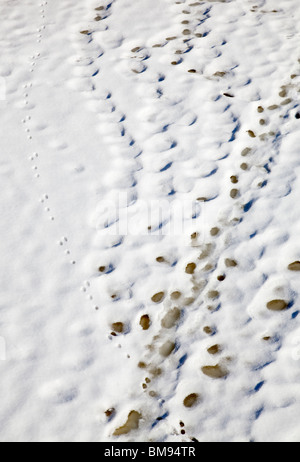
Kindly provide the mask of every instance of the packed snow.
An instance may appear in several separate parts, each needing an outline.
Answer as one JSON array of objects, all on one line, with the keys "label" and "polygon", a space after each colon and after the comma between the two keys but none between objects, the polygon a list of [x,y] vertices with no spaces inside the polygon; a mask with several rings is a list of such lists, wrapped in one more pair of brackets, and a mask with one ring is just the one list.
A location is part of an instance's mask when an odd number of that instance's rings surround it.
[{"label": "packed snow", "polygon": [[300,441],[300,302],[299,298],[300,256],[300,95],[300,0],[87,0],[74,2],[70,0],[1,0],[0,102],[1,259],[0,326],[0,441],[5,442],[264,442]]}]

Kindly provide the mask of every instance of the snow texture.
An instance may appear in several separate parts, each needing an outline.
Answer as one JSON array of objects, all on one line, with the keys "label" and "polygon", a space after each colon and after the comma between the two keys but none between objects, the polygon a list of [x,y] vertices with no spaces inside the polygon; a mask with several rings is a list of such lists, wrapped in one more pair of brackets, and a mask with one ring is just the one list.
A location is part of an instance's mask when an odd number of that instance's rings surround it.
[{"label": "snow texture", "polygon": [[0,92],[1,270],[0,313],[0,441],[66,442],[130,441],[177,442],[300,441],[300,307],[299,292],[300,246],[300,105],[299,0],[154,0],[70,0],[32,1],[3,0],[0,4],[1,22]]}]

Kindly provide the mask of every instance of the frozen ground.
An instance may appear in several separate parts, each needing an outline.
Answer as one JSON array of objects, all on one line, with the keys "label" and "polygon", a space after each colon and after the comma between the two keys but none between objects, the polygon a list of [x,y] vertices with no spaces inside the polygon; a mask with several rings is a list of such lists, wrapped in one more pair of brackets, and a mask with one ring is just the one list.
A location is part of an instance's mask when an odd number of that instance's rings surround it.
[{"label": "frozen ground", "polygon": [[228,0],[212,1],[138,0],[32,1],[1,0],[0,9],[2,20],[0,35],[1,132],[0,143],[1,212],[0,375],[0,441],[216,441],[300,441],[300,318],[299,314],[300,146],[299,93],[300,89],[299,0]]}]

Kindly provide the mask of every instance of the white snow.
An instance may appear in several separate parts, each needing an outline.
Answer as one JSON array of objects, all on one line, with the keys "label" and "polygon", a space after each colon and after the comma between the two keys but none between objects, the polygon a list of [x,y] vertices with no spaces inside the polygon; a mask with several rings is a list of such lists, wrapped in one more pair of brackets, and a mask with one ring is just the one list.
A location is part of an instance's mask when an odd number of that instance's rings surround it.
[{"label": "white snow", "polygon": [[[300,66],[299,41],[300,5],[298,0],[209,0],[203,1],[147,0],[23,1],[9,0],[0,2],[1,26],[0,90],[1,272],[0,313],[0,438],[1,442],[128,441],[190,442],[194,438],[201,442],[300,441],[300,349],[299,272],[287,268],[299,269],[300,195],[300,122],[299,118]],[[137,427],[117,437],[132,411],[139,416]],[[281,312],[266,307],[274,299],[287,303]],[[147,314],[151,327],[143,331],[139,319]],[[192,407],[185,406],[188,395],[198,395]],[[118,332],[114,323],[123,323],[123,332]],[[162,321],[168,313],[169,328]],[[225,376],[213,379],[205,373]]]}]

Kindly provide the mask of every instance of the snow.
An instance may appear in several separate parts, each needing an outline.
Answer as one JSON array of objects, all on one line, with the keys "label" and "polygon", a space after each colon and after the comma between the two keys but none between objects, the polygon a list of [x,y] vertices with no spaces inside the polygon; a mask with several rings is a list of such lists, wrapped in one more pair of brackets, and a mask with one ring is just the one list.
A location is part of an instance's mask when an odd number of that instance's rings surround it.
[{"label": "snow", "polygon": [[[2,134],[0,141],[1,214],[0,371],[0,438],[2,442],[126,441],[191,442],[194,437],[200,442],[299,441],[300,361],[299,272],[288,267],[299,260],[300,124],[299,0],[218,0],[205,1],[145,0],[25,1],[8,0],[0,2],[1,17],[0,115]],[[144,331],[139,321],[148,314],[151,326]],[[195,397],[190,408],[183,404],[189,395]],[[278,310],[278,300],[284,302],[284,310]]]}]

